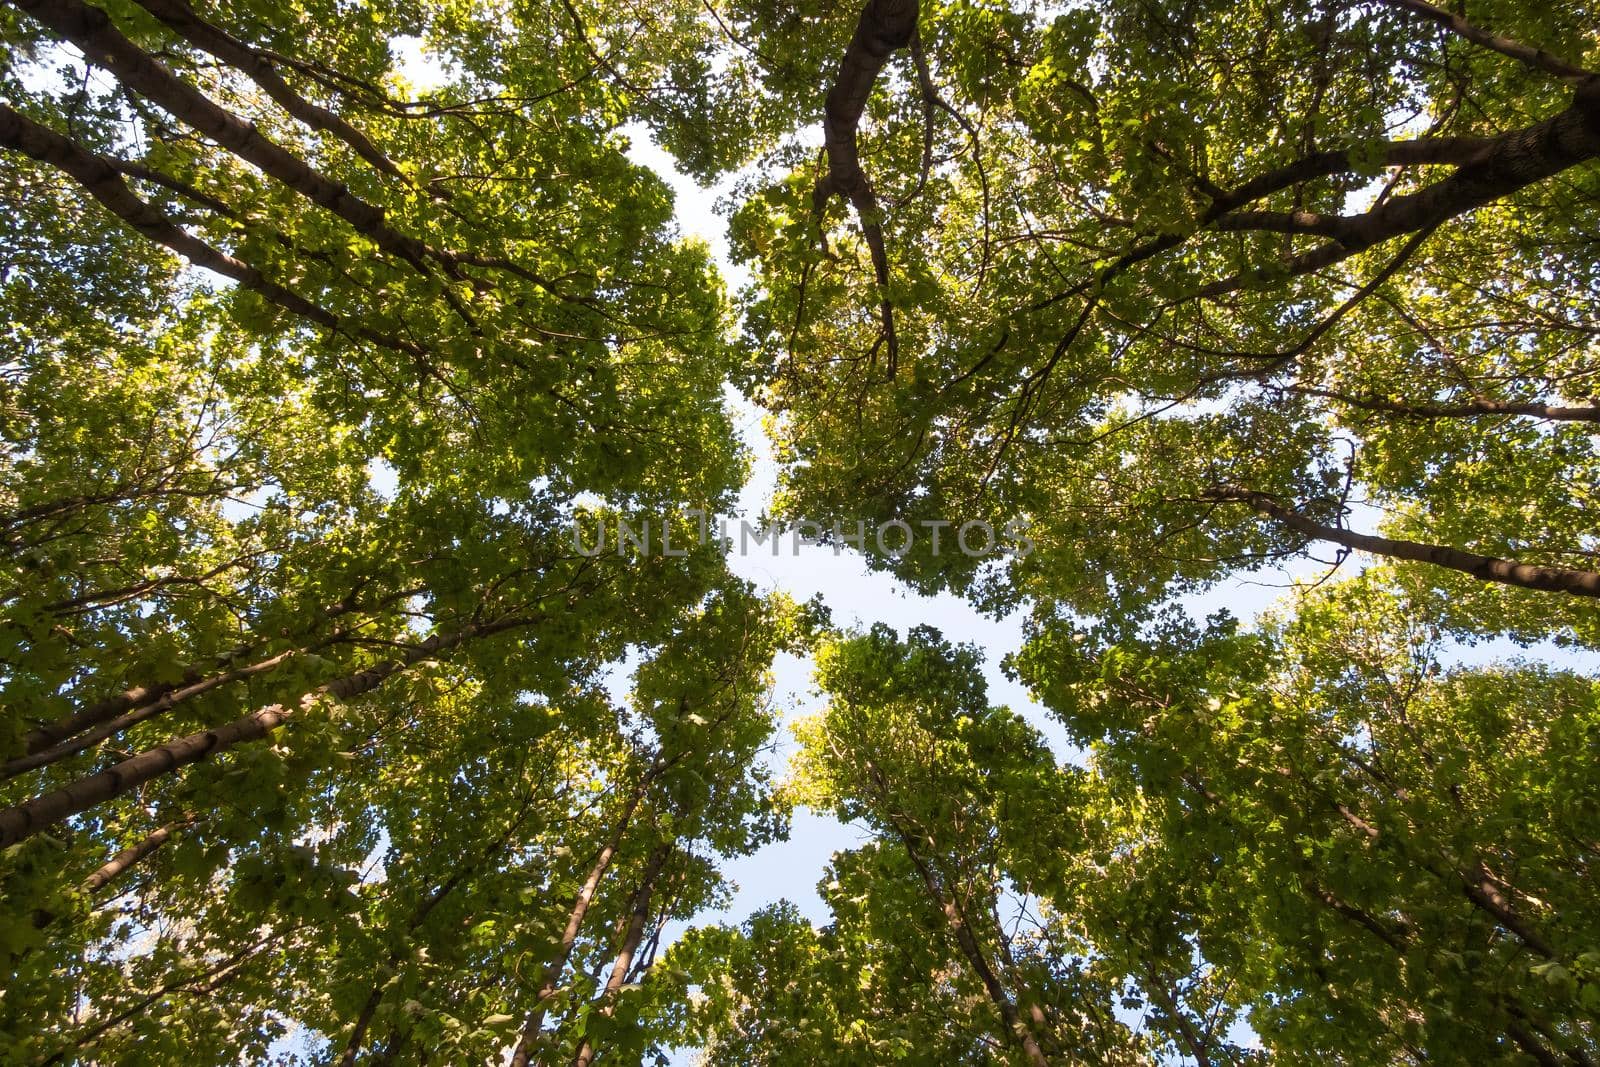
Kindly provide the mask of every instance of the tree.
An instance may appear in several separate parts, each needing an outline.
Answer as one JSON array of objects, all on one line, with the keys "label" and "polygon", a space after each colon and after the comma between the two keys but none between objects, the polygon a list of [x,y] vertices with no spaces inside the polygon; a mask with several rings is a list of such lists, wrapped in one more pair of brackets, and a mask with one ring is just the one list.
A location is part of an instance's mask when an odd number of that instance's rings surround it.
[{"label": "tree", "polygon": [[[975,648],[951,646],[930,628],[913,629],[904,643],[882,625],[865,634],[838,638],[819,648],[817,680],[830,699],[822,714],[796,728],[801,747],[792,785],[796,799],[866,825],[874,843],[834,860],[826,892],[836,922],[820,936],[783,928],[782,913],[765,916],[746,931],[749,938],[778,923],[777,935],[802,939],[780,953],[709,938],[686,953],[726,953],[720,974],[739,982],[711,1020],[712,1047],[722,1062],[795,1063],[806,1055],[864,1063],[898,1058],[921,1062],[1140,1062],[1137,1042],[1111,1014],[1117,978],[1101,971],[1068,913],[1034,915],[1038,873],[1061,861],[1073,838],[1035,820],[1072,806],[1071,781],[1060,776],[1040,737],[1013,713],[986,704]],[[798,967],[807,996],[764,992],[779,981],[765,967]],[[811,1015],[812,996],[827,1006]],[[858,984],[835,977],[861,973]]]},{"label": "tree", "polygon": [[1185,960],[1194,952],[1228,978],[1228,1000],[1248,1009],[1251,1025],[1272,1054],[1292,1059],[1313,1050],[1349,1063],[1445,1059],[1478,1062],[1583,1063],[1593,1047],[1596,1003],[1588,833],[1596,803],[1589,746],[1597,707],[1593,679],[1527,664],[1447,671],[1432,591],[1380,570],[1309,594],[1295,615],[1253,634],[1222,617],[1202,628],[1174,618],[1145,640],[1110,643],[1103,634],[1042,630],[1017,665],[1077,737],[1095,743],[1093,790],[1111,836],[1101,878],[1085,887],[1091,937],[1113,960],[1156,951]]},{"label": "tree", "polygon": [[[735,354],[723,341],[724,299],[701,247],[676,239],[663,185],[624,157],[615,109],[579,38],[515,86],[489,87],[504,59],[468,11],[381,6],[359,12],[119,3],[104,9],[72,0],[7,7],[0,135],[7,202],[5,453],[4,794],[0,799],[0,951],[10,970],[1,1029],[5,1059],[224,1062],[262,1058],[286,1040],[350,1061],[489,1055],[516,1042],[516,1022],[542,1010],[570,1049],[614,1036],[583,1012],[569,965],[630,953],[716,894],[716,857],[778,833],[750,759],[771,728],[759,705],[766,660],[791,624],[728,577],[717,545],[697,543],[690,509],[725,510],[744,466],[720,397]],[[604,524],[647,516],[687,551],[586,554],[573,534],[580,497]],[[381,27],[427,38],[451,57],[448,83],[420,98],[399,79]],[[628,649],[656,652],[636,710],[618,707],[596,687]],[[662,677],[678,677],[687,716],[729,715],[693,741],[667,736]],[[558,936],[602,846],[619,838],[572,944]],[[562,1001],[550,1010],[532,976],[555,964]],[[631,907],[647,913],[619,942],[601,932]],[[613,987],[589,1016],[621,1020]],[[554,10],[518,23],[533,38]],[[636,785],[638,821],[618,818]]]},{"label": "tree", "polygon": [[[1359,551],[1427,565],[1466,601],[1479,628],[1498,631],[1535,601],[1554,627],[1592,642],[1597,579],[1582,512],[1595,484],[1590,251],[1600,80],[1582,12],[1572,5],[1478,4],[1471,19],[1414,0],[1279,5],[1102,3],[1061,12],[1022,5],[865,4],[855,25],[817,11],[773,21],[760,6],[733,5],[731,33],[759,56],[792,56],[812,72],[791,95],[805,123],[823,122],[824,164],[775,146],[734,217],[735,250],[759,272],[746,317],[747,343],[759,354],[754,386],[782,417],[787,513],[817,521],[1029,521],[1039,551],[996,570],[924,545],[894,557],[868,543],[867,555],[923,589],[957,588],[999,605],[1032,602],[1091,615],[1145,617],[1153,604],[1278,559]],[[757,146],[794,143],[792,121]],[[1484,594],[1462,575],[1509,588]],[[855,218],[830,213],[842,197]]]},{"label": "tree", "polygon": [[[6,353],[0,371],[0,1060],[10,1063],[665,1063],[671,1048],[700,1044],[710,1064],[1435,1062],[1593,1064],[1599,1001],[1594,679],[1528,663],[1452,668],[1453,641],[1600,642],[1593,515],[1600,413],[1593,358],[1600,55],[1584,5],[1410,0],[1104,0],[1076,5],[865,0],[858,9],[749,0],[263,3],[247,0],[10,0],[0,8],[0,274]],[[1014,670],[1084,746],[1058,760],[1025,716],[988,704],[976,649],[919,629],[831,632],[824,607],[756,595],[699,527],[730,508],[747,466],[723,397],[730,382],[774,412],[784,475],[779,518],[1026,527],[1032,550],[983,561],[921,538],[902,556],[867,538],[861,550],[922,590],[949,589],[1031,618]],[[830,861],[821,889],[833,921],[817,930],[782,902],[733,927],[681,928],[729,899],[720,865],[781,838],[795,803],[835,813],[870,839]],[[1265,564],[1361,552],[1385,564],[1310,584],[1260,625],[1188,620],[1172,601]],[[679,238],[666,185],[628,156],[646,134],[700,181],[728,178],[731,246],[754,280],[731,302],[704,246]],[[776,654],[815,652],[825,709],[801,724],[791,772],[775,783],[769,666]],[[623,522],[652,534],[592,547]]]}]

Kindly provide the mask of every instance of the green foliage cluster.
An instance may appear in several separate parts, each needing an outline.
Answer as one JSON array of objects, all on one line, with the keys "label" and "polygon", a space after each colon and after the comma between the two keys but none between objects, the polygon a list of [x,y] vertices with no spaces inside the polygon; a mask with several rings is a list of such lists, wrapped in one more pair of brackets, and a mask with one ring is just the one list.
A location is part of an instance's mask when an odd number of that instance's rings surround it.
[{"label": "green foliage cluster", "polygon": [[[922,2],[491,0],[5,0],[0,35],[0,1063],[663,1063],[690,1046],[709,1064],[1593,1064],[1600,1055],[1600,685],[1580,667],[1600,640],[1599,421],[1600,42],[1585,4],[1509,0]],[[858,547],[912,586],[1027,615],[1026,644],[1005,661],[1075,746],[1057,754],[1026,715],[989,703],[979,650],[924,628],[836,630],[823,607],[756,593],[694,526],[730,509],[748,468],[723,396],[730,382],[770,409],[783,469],[778,511],[819,524],[978,520],[1027,531],[1034,551],[995,559]],[[733,926],[688,926],[730,899],[724,864],[784,838],[797,805],[836,816],[863,836],[823,873],[824,926],[780,902]],[[731,249],[753,280],[730,295],[702,243],[681,237],[668,187],[627,151],[647,135],[699,181],[727,181]],[[1262,620],[1190,619],[1181,598],[1272,564],[1332,563]],[[822,697],[781,773],[770,667],[779,654],[812,655]],[[573,524],[645,519],[686,551],[585,551]],[[1568,666],[1460,655],[1493,638],[1564,644]]]}]

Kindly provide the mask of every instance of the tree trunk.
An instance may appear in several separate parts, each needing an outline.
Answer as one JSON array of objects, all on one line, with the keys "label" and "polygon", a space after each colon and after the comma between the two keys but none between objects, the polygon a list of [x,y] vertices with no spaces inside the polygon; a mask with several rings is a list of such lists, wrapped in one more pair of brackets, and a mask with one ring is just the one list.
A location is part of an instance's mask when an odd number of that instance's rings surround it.
[{"label": "tree trunk", "polygon": [[223,752],[239,743],[265,738],[292,716],[325,696],[343,701],[374,690],[391,675],[473,639],[520,624],[503,622],[476,626],[451,633],[434,635],[399,657],[343,677],[304,694],[295,705],[274,704],[217,728],[201,731],[142,752],[106,770],[74,781],[66,786],[0,812],[0,848],[11,846],[66,818],[108,801],[164,774]]},{"label": "tree trunk", "polygon": [[602,848],[574,903],[554,956],[544,968],[535,1006],[526,1021],[510,1061],[510,1067],[528,1067],[542,1028],[548,1003],[557,991],[577,938],[599,886],[624,838],[633,817],[660,765],[655,762],[629,797],[610,837]]},{"label": "tree trunk", "polygon": [[[618,955],[599,999],[601,1015],[609,1017],[613,1013],[616,1000],[633,965],[648,922],[656,879],[670,857],[674,847],[671,843],[659,846],[652,853],[641,876]],[[582,1043],[573,1061],[573,1067],[590,1067],[596,1052],[587,1037]]]},{"label": "tree trunk", "polygon": [[[59,761],[139,723],[164,713],[179,703],[238,680],[269,672],[301,650],[291,650],[247,666],[221,673],[185,686],[170,688],[155,700],[113,718],[100,720],[98,726],[84,731],[72,730],[61,743],[34,751],[0,765],[0,778],[7,779]],[[115,704],[108,701],[27,735],[31,739],[45,735],[45,731],[55,732],[94,725],[91,715]]]},{"label": "tree trunk", "polygon": [[[31,755],[56,744],[88,728],[108,721],[122,714],[164,697],[176,689],[202,681],[206,676],[202,668],[186,667],[179,681],[148,686],[135,686],[113,696],[95,702],[64,718],[38,726],[23,736],[23,751]],[[255,645],[244,645],[218,658],[216,667],[223,668],[252,651]]]},{"label": "tree trunk", "polygon": [[404,173],[362,133],[340,116],[305,99],[291,88],[268,59],[256,50],[203,19],[183,0],[135,0],[139,5],[194,46],[243,72],[288,113],[312,129],[329,133],[343,141],[363,159],[387,176],[405,181]]},{"label": "tree trunk", "polygon": [[[477,862],[459,864],[454,873],[432,892],[417,908],[407,925],[408,932],[414,932],[426,919],[431,912],[473,872],[504,850],[532,810],[536,791],[530,791],[516,817],[501,836],[487,848]],[[380,981],[375,983],[355,1022],[340,1061],[340,1067],[351,1067],[362,1049],[372,1020],[383,997],[384,984]],[[389,954],[388,963],[391,970],[398,967],[402,959],[401,951],[398,947]],[[393,1055],[397,1048],[392,1045],[383,1054],[385,1059]]]},{"label": "tree trunk", "polygon": [[819,224],[828,202],[834,194],[844,196],[855,209],[872,259],[876,284],[880,290],[880,315],[892,377],[898,348],[894,325],[893,310],[884,288],[889,284],[889,267],[877,196],[860,163],[856,131],[879,73],[895,51],[907,47],[915,36],[919,12],[918,0],[868,0],[824,101],[824,146],[829,170],[813,189],[813,213]]},{"label": "tree trunk", "polygon": [[86,893],[93,894],[115,880],[163,846],[171,837],[178,824],[170,823],[158,828],[141,841],[120,851],[85,880],[82,887]]},{"label": "tree trunk", "polygon": [[1211,1061],[1207,1053],[1207,1043],[1184,1014],[1174,994],[1169,993],[1159,976],[1151,969],[1147,968],[1146,977],[1151,997],[1172,1022],[1182,1041],[1196,1061],[1196,1067],[1211,1067]]},{"label": "tree trunk", "polygon": [[234,115],[179,78],[121,33],[104,10],[75,0],[7,0],[82,51],[89,61],[113,74],[125,87],[143,96],[278,181],[349,223],[353,228],[425,274],[428,249],[421,242],[396,232],[385,222],[383,210],[351,193],[348,188],[324,175],[281,146],[261,135],[252,124]]},{"label": "tree trunk", "polygon": [[179,254],[192,263],[234,280],[241,286],[308,321],[420,359],[426,358],[426,351],[412,342],[358,325],[347,326],[343,318],[265,277],[258,269],[190,235],[171,218],[133,193],[123,180],[117,166],[0,103],[0,144],[55,167],[74,178],[99,203],[142,236]]}]

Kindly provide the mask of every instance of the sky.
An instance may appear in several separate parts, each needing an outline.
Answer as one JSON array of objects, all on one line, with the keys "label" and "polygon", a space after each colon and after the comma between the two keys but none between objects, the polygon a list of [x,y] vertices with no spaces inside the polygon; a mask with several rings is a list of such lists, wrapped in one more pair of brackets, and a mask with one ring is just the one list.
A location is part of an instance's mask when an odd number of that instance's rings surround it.
[{"label": "sky", "polygon": [[[1000,669],[1005,656],[1020,649],[1024,631],[1020,614],[997,618],[982,614],[957,596],[923,596],[887,574],[869,570],[863,557],[849,548],[797,544],[785,536],[775,543],[732,552],[729,567],[763,593],[784,592],[798,602],[821,596],[836,626],[862,629],[881,621],[903,634],[914,625],[932,624],[951,640],[975,644],[985,652],[984,673],[991,703],[1016,710],[1039,730],[1060,762],[1080,758],[1062,726]],[[762,908],[786,898],[816,925],[831,920],[816,888],[833,853],[862,845],[866,831],[839,822],[827,813],[796,811],[788,837],[749,856],[722,863],[733,893],[726,909],[698,914],[690,924],[671,922],[662,941],[669,945],[688,925],[737,924]],[[674,192],[677,222],[684,236],[704,240],[731,290],[749,283],[749,272],[730,260],[725,220],[716,205],[739,175],[714,188],[701,187],[681,172],[641,125],[623,129],[630,140],[629,158],[658,174]],[[1305,559],[1226,581],[1206,592],[1180,601],[1197,619],[1223,608],[1249,622],[1286,596],[1297,582],[1324,577],[1328,565]],[[769,511],[779,475],[762,409],[729,387],[724,394],[738,433],[753,458],[751,477],[741,491],[732,521],[756,522]],[[780,772],[795,748],[789,726],[820,707],[809,658],[781,653],[774,665],[773,705],[783,722],[769,759]],[[1565,651],[1549,643],[1527,650],[1502,640],[1457,650],[1448,660],[1462,666],[1509,658],[1536,659],[1592,672],[1600,668],[1595,656]],[[444,73],[414,38],[392,42],[400,70],[418,91],[440,82]],[[627,665],[620,665],[611,684],[619,701],[628,687]],[[674,1049],[670,1058],[675,1066],[693,1063],[692,1050]],[[1357,504],[1355,524],[1371,525],[1378,516]],[[374,484],[392,482],[393,473],[374,468]],[[1253,1036],[1243,1030],[1231,1036],[1243,1041]],[[1359,556],[1343,566],[1361,566]]]},{"label": "sky", "polygon": [[[1077,756],[1064,729],[1020,684],[1005,677],[1000,667],[1004,657],[1022,647],[1022,616],[998,618],[983,615],[957,596],[923,596],[889,575],[870,570],[858,552],[821,545],[795,545],[783,537],[776,555],[767,546],[732,553],[730,568],[764,592],[785,592],[799,602],[820,594],[837,626],[864,628],[881,621],[903,634],[911,626],[930,623],[953,641],[974,643],[984,650],[990,703],[1009,707],[1029,720],[1043,734],[1059,761]],[[736,889],[727,910],[699,915],[694,923],[739,922],[762,907],[787,897],[815,924],[830,920],[815,888],[832,853],[860,845],[864,833],[821,813],[797,812],[788,840],[770,845],[752,856],[727,862],[723,870]],[[630,158],[658,174],[674,191],[677,221],[684,235],[704,240],[732,289],[748,283],[748,271],[729,260],[725,221],[715,209],[728,184],[705,189],[683,174],[640,126],[624,130],[631,138]],[[1223,608],[1249,622],[1286,596],[1295,583],[1325,576],[1328,565],[1301,558],[1285,566],[1227,580],[1205,593],[1180,601],[1196,619]],[[754,459],[752,475],[740,494],[736,517],[755,522],[768,510],[779,477],[772,442],[763,428],[764,411],[729,387],[726,396],[738,432]],[[787,725],[819,708],[808,659],[784,654],[776,662],[774,702],[786,724],[771,759],[781,768],[793,748]],[[1502,639],[1456,649],[1446,661],[1463,666],[1511,658],[1534,659],[1590,672],[1600,669],[1597,657],[1544,644],[1527,650]],[[1356,526],[1377,521],[1377,515],[1358,505],[1353,516]],[[1358,553],[1346,568],[1362,564]]]},{"label": "sky", "polygon": [[[863,629],[881,621],[903,634],[913,625],[937,626],[949,640],[973,643],[985,651],[984,671],[991,704],[1007,706],[1023,715],[1041,732],[1060,761],[1076,756],[1065,729],[1000,669],[1004,657],[1022,647],[1023,619],[1019,614],[997,619],[984,615],[958,596],[923,596],[888,574],[872,571],[854,549],[817,545],[794,546],[792,538],[781,538],[777,551],[751,543],[747,552],[733,552],[729,567],[763,592],[783,592],[801,602],[819,594],[830,609],[834,625]],[[860,845],[864,833],[825,814],[797,812],[788,840],[724,865],[726,876],[737,887],[728,909],[697,916],[695,923],[739,922],[766,905],[787,897],[815,924],[826,923],[830,918],[815,888],[832,853]],[[747,283],[749,273],[729,260],[724,221],[715,208],[727,186],[703,188],[677,170],[671,157],[652,142],[646,130],[636,127],[626,130],[631,139],[630,158],[658,174],[674,191],[678,224],[685,235],[704,240],[732,289]],[[754,522],[768,510],[779,477],[772,444],[762,425],[766,412],[730,388],[725,393],[738,433],[754,459],[752,475],[740,494],[735,517]],[[1225,606],[1240,618],[1249,618],[1279,599],[1296,577],[1318,574],[1318,566],[1308,561],[1291,571],[1267,571],[1248,580],[1236,580],[1184,603],[1199,617]],[[785,654],[776,661],[774,703],[785,723],[772,759],[781,769],[793,747],[787,725],[819,708],[809,659]]]}]

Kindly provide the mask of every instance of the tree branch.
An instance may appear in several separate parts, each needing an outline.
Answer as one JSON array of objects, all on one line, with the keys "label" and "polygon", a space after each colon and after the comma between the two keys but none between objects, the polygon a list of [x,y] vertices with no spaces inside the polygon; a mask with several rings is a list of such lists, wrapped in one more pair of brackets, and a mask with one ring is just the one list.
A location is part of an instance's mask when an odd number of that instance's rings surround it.
[{"label": "tree branch", "polygon": [[1382,556],[1430,564],[1460,571],[1480,580],[1534,590],[1600,598],[1600,572],[1520,563],[1450,547],[1364,534],[1323,524],[1281,504],[1268,494],[1245,490],[1219,490],[1202,497],[1208,501],[1244,503],[1303,536]]},{"label": "tree branch", "polygon": [[1448,31],[1473,43],[1519,61],[1534,69],[1565,79],[1583,79],[1594,77],[1596,73],[1574,65],[1540,48],[1532,46],[1498,35],[1474,25],[1460,15],[1443,9],[1422,0],[1379,0],[1384,6],[1411,12],[1436,23]]},{"label": "tree branch", "polygon": [[880,291],[880,311],[890,377],[895,374],[898,351],[892,305],[888,297],[889,269],[877,196],[860,163],[856,134],[874,83],[893,52],[908,47],[916,30],[919,8],[918,0],[868,0],[824,102],[824,146],[829,168],[813,189],[813,214],[820,226],[828,201],[836,194],[848,200],[856,211],[872,259],[876,284]]}]

